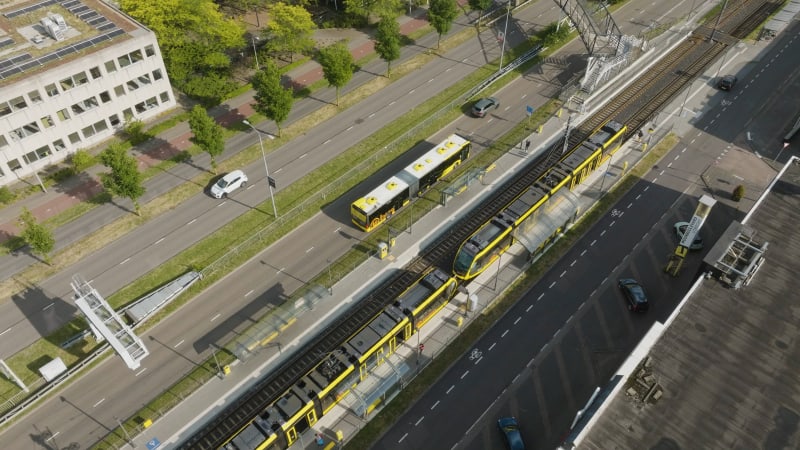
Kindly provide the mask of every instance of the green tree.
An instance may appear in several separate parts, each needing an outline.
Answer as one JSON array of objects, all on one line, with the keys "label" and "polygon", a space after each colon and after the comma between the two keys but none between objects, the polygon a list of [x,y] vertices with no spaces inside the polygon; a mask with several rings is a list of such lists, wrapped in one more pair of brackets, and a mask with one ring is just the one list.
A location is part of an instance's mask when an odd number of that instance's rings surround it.
[{"label": "green tree", "polygon": [[208,102],[220,100],[224,94],[235,86],[231,79],[231,63],[228,55],[232,50],[244,48],[244,29],[233,20],[225,18],[219,11],[218,6],[211,0],[162,0],[156,1],[120,0],[120,9],[146,25],[155,32],[173,85],[190,95]]},{"label": "green tree", "polygon": [[288,52],[292,61],[294,53],[308,53],[315,45],[312,35],[315,25],[309,12],[301,6],[293,6],[280,2],[273,5],[270,10],[270,20],[267,26],[265,34],[268,48],[273,51]]},{"label": "green tree", "polygon": [[400,58],[400,46],[401,36],[397,20],[389,16],[384,16],[378,24],[375,39],[376,39],[375,48],[376,53],[387,63],[387,77],[391,76],[391,62]]},{"label": "green tree", "polygon": [[107,167],[111,169],[111,172],[101,174],[101,181],[106,190],[113,195],[128,198],[132,200],[137,215],[140,215],[140,207],[138,200],[144,193],[143,178],[137,167],[137,160],[132,156],[128,155],[124,147],[118,143],[113,143],[100,154],[100,161]]},{"label": "green tree", "polygon": [[344,86],[349,82],[353,75],[354,69],[354,60],[345,42],[339,42],[320,50],[318,58],[323,70],[324,77],[328,83],[336,88],[336,105],[339,106],[339,96],[340,88]]},{"label": "green tree", "polygon": [[360,0],[356,1],[344,1],[346,14],[362,17],[365,21],[369,21],[370,16],[384,17],[385,16],[395,16],[398,12],[403,10],[403,0]]},{"label": "green tree", "polygon": [[83,149],[78,149],[75,153],[71,155],[70,160],[73,170],[76,174],[84,171],[89,168],[95,164],[95,157],[90,154],[87,150]]},{"label": "green tree", "polygon": [[280,82],[280,73],[274,62],[268,60],[264,66],[264,70],[257,72],[254,76],[251,81],[255,93],[254,97],[255,103],[252,105],[257,112],[274,121],[278,129],[278,137],[282,132],[281,125],[288,117],[291,110],[294,99],[292,89],[283,87]]},{"label": "green tree", "polygon": [[205,108],[196,104],[190,112],[189,125],[194,136],[192,141],[206,152],[211,157],[211,165],[213,173],[217,174],[217,166],[216,157],[222,154],[224,147],[223,128],[212,119],[208,114]]},{"label": "green tree", "polygon": [[[469,6],[474,10],[478,10],[481,16],[482,16],[485,10],[489,8],[492,4],[494,0],[468,0]],[[480,28],[481,23],[480,22],[480,15],[477,24],[477,28]]]},{"label": "green tree", "polygon": [[53,250],[55,245],[55,240],[52,231],[45,226],[39,223],[28,208],[23,207],[19,220],[22,226],[22,230],[21,237],[30,248],[33,254],[40,256],[45,263],[50,264],[50,254]]},{"label": "green tree", "polygon": [[441,37],[451,29],[454,20],[458,14],[457,5],[455,0],[430,0],[430,4],[428,12],[428,19],[430,23],[438,33],[437,48],[439,49]]}]

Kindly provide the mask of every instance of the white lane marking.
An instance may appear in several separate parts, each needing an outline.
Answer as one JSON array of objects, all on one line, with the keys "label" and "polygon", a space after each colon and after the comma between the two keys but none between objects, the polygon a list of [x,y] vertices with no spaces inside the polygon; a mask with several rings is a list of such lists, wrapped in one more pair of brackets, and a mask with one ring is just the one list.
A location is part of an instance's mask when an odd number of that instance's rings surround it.
[{"label": "white lane marking", "polygon": [[637,197],[636,195],[635,200],[639,200],[641,196],[641,194],[637,195]]},{"label": "white lane marking", "polygon": [[585,249],[581,252],[580,256],[584,256],[586,254],[587,250]]},{"label": "white lane marking", "polygon": [[175,347],[173,348],[177,348],[178,347],[186,341],[183,339],[181,340],[173,346]]},{"label": "white lane marking", "polygon": [[491,351],[496,345],[496,341],[495,343],[492,343],[490,347],[489,346],[487,351]]},{"label": "white lane marking", "polygon": [[613,225],[617,222],[615,220],[613,221],[609,224],[609,227],[615,226]]},{"label": "white lane marking", "polygon": [[559,278],[563,278],[563,277],[567,272],[565,269],[561,274]]},{"label": "white lane marking", "polygon": [[103,398],[101,399],[92,406],[95,408],[101,404],[105,401],[105,398]]},{"label": "white lane marking", "polygon": [[556,282],[554,281],[549,285],[548,289],[551,289],[554,285],[555,287]]},{"label": "white lane marking", "polygon": [[432,78],[428,80],[428,83],[430,83],[434,81],[436,79]]},{"label": "white lane marking", "polygon": [[570,263],[570,267],[573,267],[577,262],[577,260],[573,260],[571,264]]},{"label": "white lane marking", "polygon": [[529,305],[526,309],[525,311],[528,312],[532,309],[533,305]]},{"label": "white lane marking", "polygon": [[143,368],[143,369],[136,373],[135,376],[137,376],[137,377],[142,374],[147,370],[147,368]]},{"label": "white lane marking", "polygon": [[561,329],[558,329],[554,334],[552,339],[555,340],[559,333],[560,333]]},{"label": "white lane marking", "polygon": [[344,131],[351,131],[354,127],[355,126],[351,126],[349,127]]},{"label": "white lane marking", "polygon": [[598,241],[594,240],[590,243],[590,246],[592,246]]},{"label": "white lane marking", "polygon": [[673,163],[671,161],[667,166],[667,168],[671,168]]},{"label": "white lane marking", "polygon": [[519,317],[514,321],[513,325],[514,323],[514,325],[518,324],[518,322],[523,318]]},{"label": "white lane marking", "polygon": [[631,204],[630,202],[626,208],[627,209],[631,208],[633,205],[632,201]]},{"label": "white lane marking", "polygon": [[307,253],[311,252],[314,248],[314,246],[310,247],[309,249],[307,249],[305,253]]},{"label": "white lane marking", "polygon": [[425,416],[422,416],[415,424],[415,426],[417,426],[424,420]]},{"label": "white lane marking", "polygon": [[255,291],[251,289],[251,290],[247,292],[244,296],[244,297],[248,297],[250,295]]},{"label": "white lane marking", "polygon": [[396,102],[397,101],[393,101],[389,103],[389,106],[391,106],[395,104]]},{"label": "white lane marking", "polygon": [[54,302],[46,306],[42,309],[44,311],[54,306]]},{"label": "white lane marking", "polygon": [[545,293],[541,293],[537,298],[537,301],[541,300],[543,298],[544,294]]},{"label": "white lane marking", "polygon": [[482,360],[482,356],[476,360],[475,363],[476,365]]},{"label": "white lane marking", "polygon": [[337,227],[334,231],[334,233],[338,233],[341,229],[341,227]]},{"label": "white lane marking", "polygon": [[468,369],[467,371],[466,371],[461,375],[460,379],[462,380],[468,375],[469,371]]},{"label": "white lane marking", "polygon": [[654,185],[656,183],[658,178],[654,178],[652,182]]},{"label": "white lane marking", "polygon": [[643,190],[643,192],[645,192],[649,189],[649,185],[647,186],[645,186]]},{"label": "white lane marking", "polygon": [[119,263],[119,265],[123,265],[128,262],[131,258],[129,257]]},{"label": "white lane marking", "polygon": [[448,394],[454,389],[454,385],[451,385],[449,389],[446,392],[446,394]]},{"label": "white lane marking", "polygon": [[507,328],[501,335],[501,337],[505,337],[505,336],[509,331]]},{"label": "white lane marking", "polygon": [[601,237],[605,235],[603,234],[605,234],[607,230],[605,230],[605,229],[601,231],[600,235]]},{"label": "white lane marking", "polygon": [[157,244],[158,244],[165,240],[165,237],[163,237],[161,238],[154,243]]},{"label": "white lane marking", "polygon": [[301,155],[298,159],[298,160],[301,159],[302,159],[308,156],[308,153],[305,153]]},{"label": "white lane marking", "polygon": [[10,331],[11,329],[11,327],[8,328],[1,333],[0,332],[0,336],[1,336]]},{"label": "white lane marking", "polygon": [[401,443],[408,435],[408,433],[405,433],[398,441],[398,443]]},{"label": "white lane marking", "polygon": [[195,218],[193,219],[186,224],[186,225],[190,225],[196,222],[197,220],[197,218]]},{"label": "white lane marking", "polygon": [[221,316],[221,313],[217,313],[217,314],[209,320],[212,322],[213,322]]},{"label": "white lane marking", "polygon": [[431,407],[430,409],[432,410],[436,408],[440,402],[438,399]]},{"label": "white lane marking", "polygon": [[411,89],[413,90],[409,91],[409,94],[413,94],[414,93],[416,89]]},{"label": "white lane marking", "polygon": [[375,113],[373,113],[369,115],[368,118],[373,118],[375,115]]},{"label": "white lane marking", "polygon": [[675,162],[678,158],[679,160],[680,155],[676,155],[674,159]]},{"label": "white lane marking", "polygon": [[50,436],[47,440],[47,441],[55,439],[55,437],[57,437],[60,433],[60,431],[55,432],[57,433],[52,434],[52,436]]}]

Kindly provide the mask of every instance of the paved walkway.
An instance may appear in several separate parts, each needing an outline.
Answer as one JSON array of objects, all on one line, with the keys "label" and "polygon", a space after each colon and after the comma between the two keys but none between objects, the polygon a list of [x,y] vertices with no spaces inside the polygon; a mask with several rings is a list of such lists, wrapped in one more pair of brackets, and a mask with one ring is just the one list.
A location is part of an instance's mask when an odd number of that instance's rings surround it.
[{"label": "paved walkway", "polygon": [[[48,192],[40,192],[0,209],[0,243],[19,233],[18,219],[23,207],[31,210],[35,217],[41,221],[48,219],[102,192],[103,188],[99,181],[99,174],[106,168],[98,164],[81,175],[71,178],[48,189]],[[133,149],[142,169],[155,165],[178,154],[192,145],[188,124],[184,122],[159,134],[153,139]],[[353,29],[322,29],[316,31],[314,38],[321,46],[342,40],[347,40],[350,51],[356,61],[374,53],[374,42],[368,34]],[[251,105],[254,93],[250,91],[209,110],[210,114],[223,126],[228,126],[252,115],[254,111]],[[322,68],[316,61],[310,60],[289,71],[284,75],[297,90],[309,86],[323,78]],[[409,15],[404,15],[398,18],[401,34],[408,35],[427,25],[425,9],[416,9]],[[15,189],[31,184],[28,179],[11,188]],[[184,111],[180,109],[170,113],[174,116]],[[147,184],[156,182],[149,179]]]}]

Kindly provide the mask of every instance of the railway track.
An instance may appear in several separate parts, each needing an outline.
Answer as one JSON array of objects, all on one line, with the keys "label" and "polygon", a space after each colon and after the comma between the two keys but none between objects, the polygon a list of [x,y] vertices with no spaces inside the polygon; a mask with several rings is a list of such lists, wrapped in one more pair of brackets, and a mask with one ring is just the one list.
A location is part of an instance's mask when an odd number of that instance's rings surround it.
[{"label": "railway track", "polygon": [[[324,358],[359,330],[432,267],[439,267],[450,273],[455,253],[462,242],[542,176],[561,159],[564,142],[563,137],[512,179],[496,190],[492,196],[449,229],[399,273],[382,284],[307,345],[305,351],[296,353],[278,368],[230,404],[223,412],[208,422],[204,428],[180,446],[185,449],[216,449],[277,399]],[[694,36],[678,46],[599,111],[573,130],[569,136],[568,147],[573,148],[606,122],[613,119],[628,125],[629,135],[642,127],[690,81],[699,74],[727,48],[727,44],[747,36],[773,11],[778,7],[780,3],[761,0],[732,0],[720,21],[713,42],[708,41],[711,31],[702,27],[695,31]]]}]

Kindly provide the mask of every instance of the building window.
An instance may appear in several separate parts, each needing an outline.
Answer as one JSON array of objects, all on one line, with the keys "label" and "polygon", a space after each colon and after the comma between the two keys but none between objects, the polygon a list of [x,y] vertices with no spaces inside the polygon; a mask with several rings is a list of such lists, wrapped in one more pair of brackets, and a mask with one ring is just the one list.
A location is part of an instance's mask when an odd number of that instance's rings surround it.
[{"label": "building window", "polygon": [[59,92],[55,84],[50,84],[44,87],[49,97],[54,97],[59,95]]},{"label": "building window", "polygon": [[11,106],[6,102],[2,102],[1,104],[0,102],[0,117],[2,117],[11,114],[12,110]]},{"label": "building window", "polygon": [[12,139],[20,140],[32,135],[39,133],[41,130],[36,122],[32,122],[27,124],[22,127],[15,129],[11,132]]},{"label": "building window", "polygon": [[118,57],[117,61],[119,65],[120,69],[128,66],[131,64],[130,55],[126,54],[119,57]]},{"label": "building window", "polygon": [[160,94],[160,100],[162,104],[167,103],[171,100],[170,99],[168,92],[165,91]]},{"label": "building window", "polygon": [[10,170],[15,171],[19,169],[22,167],[18,160],[16,158],[9,161],[8,162],[8,166]]},{"label": "building window", "polygon": [[152,72],[153,78],[156,81],[161,80],[163,77],[162,73],[160,69],[156,69],[156,70]]},{"label": "building window", "polygon": [[149,45],[145,47],[145,53],[147,57],[151,57],[155,55],[154,45]]},{"label": "building window", "polygon": [[132,108],[125,108],[127,109],[123,110],[123,117],[125,118],[125,122],[127,122],[131,121],[134,117],[133,113],[131,109]]},{"label": "building window", "polygon": [[125,93],[126,93],[123,85],[119,85],[114,88],[115,95],[118,97],[121,97],[125,95]]},{"label": "building window", "polygon": [[81,72],[79,73],[74,75],[73,78],[76,86],[79,86],[88,83],[89,81],[88,77],[85,72]]},{"label": "building window", "polygon": [[24,159],[28,165],[51,154],[49,146],[44,146],[35,150],[24,155]]},{"label": "building window", "polygon": [[72,105],[71,108],[73,112],[77,115],[81,114],[98,106],[99,104],[97,99],[93,96],[88,98],[81,102]]},{"label": "building window", "polygon": [[112,114],[114,115],[109,116],[108,120],[112,127],[117,127],[121,125],[121,122],[118,115],[116,114]]},{"label": "building window", "polygon": [[157,107],[158,105],[157,101],[155,97],[151,97],[143,102],[136,104],[135,107],[136,111],[140,114],[144,112],[153,108]]},{"label": "building window", "polygon": [[136,63],[144,59],[144,57],[141,51],[142,50],[136,50],[130,53],[131,63]]},{"label": "building window", "polygon": [[0,135],[0,148],[2,148],[8,146],[8,142],[4,135]]},{"label": "building window", "polygon": [[102,77],[102,74],[100,68],[96,66],[90,69],[90,73],[93,79],[97,79]]},{"label": "building window", "polygon": [[110,60],[105,63],[105,68],[107,73],[112,73],[116,71],[117,69],[114,60]]},{"label": "building window", "polygon": [[108,124],[104,121],[106,120],[102,120],[97,122],[93,125],[93,126],[96,132],[99,133],[108,130]]},{"label": "building window", "polygon": [[152,81],[151,80],[148,73],[143,75],[138,77],[137,80],[141,83],[139,84],[144,85],[151,84]]},{"label": "building window", "polygon": [[111,101],[111,97],[108,91],[105,91],[100,93],[100,99],[102,102],[103,103],[107,103]]},{"label": "building window", "polygon": [[95,133],[94,127],[90,125],[82,129],[81,132],[84,137],[88,139],[88,138],[92,137]]},{"label": "building window", "polygon": [[62,79],[59,83],[59,85],[62,91],[67,91],[71,89],[75,86],[72,77],[67,77],[69,78]]},{"label": "building window", "polygon": [[131,92],[136,90],[140,87],[137,81],[135,80],[131,80],[127,82],[128,91],[132,91]]},{"label": "building window", "polygon": [[42,99],[40,94],[38,90],[35,90],[28,93],[28,96],[32,104],[36,104],[42,102]]},{"label": "building window", "polygon": [[69,141],[70,139],[71,144],[76,144],[80,142],[81,140],[78,133],[76,132],[69,134],[68,136]]},{"label": "building window", "polygon": [[66,149],[66,147],[62,139],[58,139],[52,143],[52,145],[56,152],[58,152]]},{"label": "building window", "polygon": [[57,116],[61,122],[71,119],[69,113],[67,109],[63,109],[56,112]]},{"label": "building window", "polygon": [[45,128],[49,128],[53,126],[54,126],[54,122],[51,116],[47,115],[43,117],[40,120]]}]

